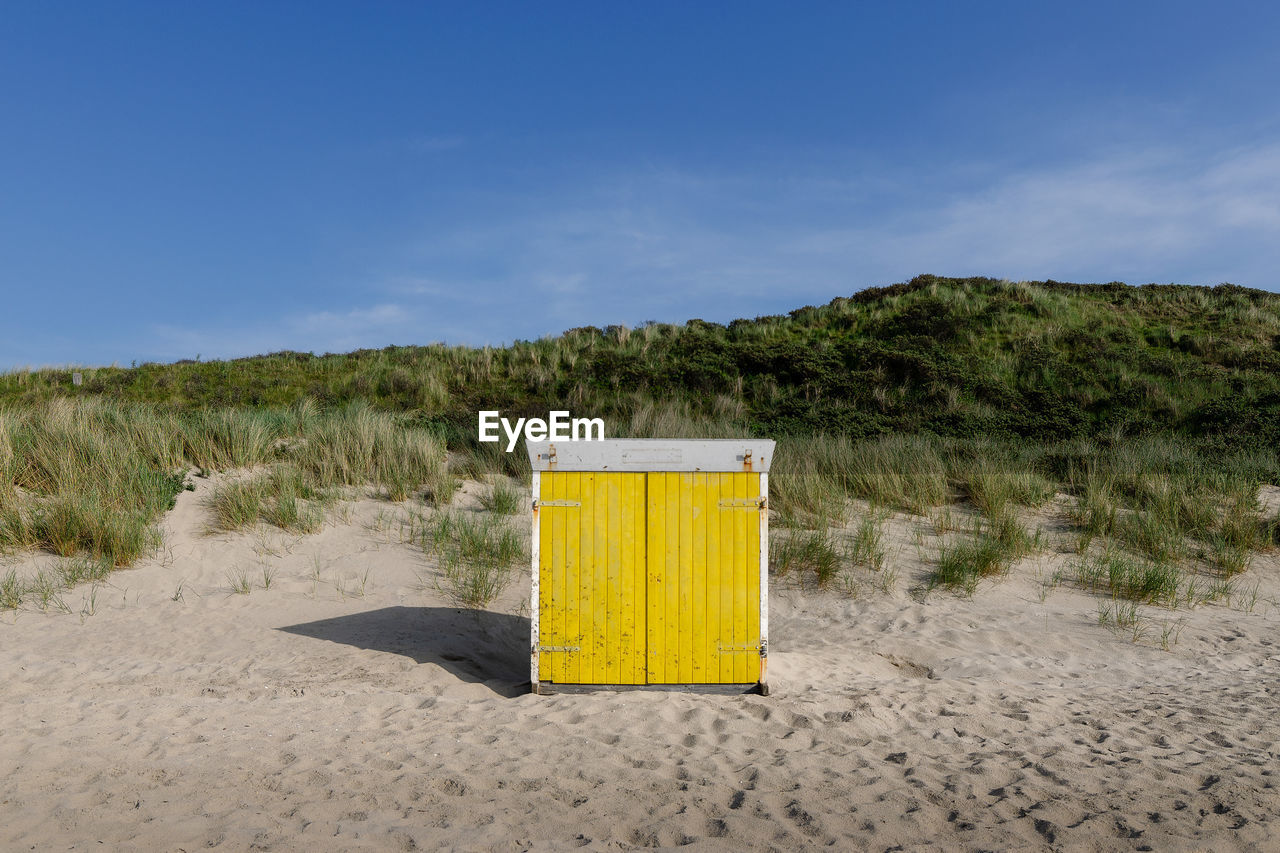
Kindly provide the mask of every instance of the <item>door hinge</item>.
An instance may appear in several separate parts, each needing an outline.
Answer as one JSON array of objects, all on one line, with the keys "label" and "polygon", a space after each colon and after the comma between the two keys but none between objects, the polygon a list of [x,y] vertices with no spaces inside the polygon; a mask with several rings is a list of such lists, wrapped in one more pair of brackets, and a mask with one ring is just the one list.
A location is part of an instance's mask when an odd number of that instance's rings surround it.
[{"label": "door hinge", "polygon": [[582,503],[578,501],[558,500],[553,500],[549,501],[534,501],[534,508],[553,507],[580,507]]},{"label": "door hinge", "polygon": [[580,646],[539,646],[538,650],[541,652],[575,652],[580,651]]},{"label": "door hinge", "polygon": [[725,653],[752,652],[763,653],[763,646],[759,644],[738,645],[719,643],[717,647],[720,652]]}]

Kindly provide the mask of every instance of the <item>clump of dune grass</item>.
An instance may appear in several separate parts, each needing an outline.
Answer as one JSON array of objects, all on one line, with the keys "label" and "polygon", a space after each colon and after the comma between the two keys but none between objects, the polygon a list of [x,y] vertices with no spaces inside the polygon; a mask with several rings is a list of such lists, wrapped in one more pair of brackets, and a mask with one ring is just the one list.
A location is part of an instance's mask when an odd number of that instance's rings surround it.
[{"label": "clump of dune grass", "polygon": [[1205,546],[1204,557],[1227,577],[1247,571],[1254,551],[1268,547],[1272,537],[1267,525],[1262,519],[1255,492],[1251,490],[1245,493],[1238,493],[1225,498],[1211,529],[1203,535]]},{"label": "clump of dune grass", "polygon": [[262,520],[277,527],[293,532],[310,533],[320,528],[324,520],[324,509],[336,501],[334,490],[318,488],[309,482],[300,469],[291,465],[276,465],[263,480],[264,496],[260,514]]},{"label": "clump of dune grass", "polygon": [[1182,529],[1174,516],[1169,515],[1155,508],[1133,512],[1121,518],[1115,532],[1118,539],[1157,563],[1171,563],[1184,555],[1185,541]]},{"label": "clump of dune grass", "polygon": [[1053,484],[1023,461],[1008,458],[1004,449],[989,443],[977,443],[970,446],[953,449],[949,463],[950,475],[959,485],[972,504],[988,517],[998,517],[1013,505],[1039,506],[1053,496],[1055,490]]},{"label": "clump of dune grass", "polygon": [[98,401],[55,400],[38,407],[0,409],[0,464],[8,480],[0,491],[0,549],[13,550],[38,547],[67,557],[84,552],[122,566],[153,550],[160,544],[153,520],[171,506],[184,478],[178,470],[164,470],[178,450],[176,442],[161,441],[173,419],[157,414],[136,418],[119,406]]},{"label": "clump of dune grass", "polygon": [[438,474],[445,461],[443,443],[429,431],[410,426],[399,418],[356,404],[314,420],[303,435],[301,443],[290,456],[319,487],[374,485],[383,489],[392,501],[401,501]]},{"label": "clump of dune grass", "polygon": [[1116,530],[1119,507],[1111,480],[1098,472],[1091,470],[1086,477],[1080,494],[1074,506],[1069,512],[1069,516],[1081,531],[1079,550],[1085,550],[1094,537],[1112,536]]},{"label": "clump of dune grass", "polygon": [[252,583],[246,570],[237,568],[227,572],[226,575],[230,591],[234,594],[247,595],[252,592]]},{"label": "clump of dune grass", "polygon": [[1137,601],[1129,600],[1109,599],[1098,603],[1098,620],[1099,624],[1110,629],[1114,634],[1127,636],[1131,642],[1137,643],[1147,635],[1150,627],[1149,620],[1142,614]]},{"label": "clump of dune grass", "polygon": [[770,504],[778,513],[783,527],[815,526],[818,519],[838,517],[842,514],[849,491],[846,476],[851,445],[846,439],[816,436],[806,441],[779,439],[770,477]]},{"label": "clump of dune grass", "polygon": [[501,515],[513,515],[519,513],[523,507],[520,493],[509,484],[505,478],[496,478],[488,489],[482,492],[479,497],[480,502],[485,509]]},{"label": "clump of dune grass", "polygon": [[516,568],[526,559],[526,552],[517,533],[501,518],[475,513],[439,511],[419,522],[418,540],[425,551],[436,555],[440,570],[437,588],[458,606],[470,609],[482,609],[492,602],[507,585]]},{"label": "clump of dune grass", "polygon": [[929,587],[944,586],[973,596],[981,580],[1006,574],[1014,562],[1032,552],[1039,545],[1038,536],[1031,537],[1013,514],[1005,512],[994,519],[976,519],[969,536],[948,544],[943,544],[939,551],[938,562],[929,579]]},{"label": "clump of dune grass", "polygon": [[185,469],[221,470],[266,465],[270,474],[219,488],[211,499],[217,526],[233,530],[262,520],[303,533],[319,526],[332,487],[372,484],[393,500],[401,500],[420,487],[448,491],[443,443],[427,430],[412,425],[399,416],[357,405],[322,414],[313,404],[300,404],[287,411],[228,409],[174,413],[143,405],[129,405],[94,399],[52,399],[31,405],[0,407],[0,552],[41,548],[66,557],[85,555],[122,567],[156,550],[161,542],[156,523],[184,486]]},{"label": "clump of dune grass", "polygon": [[9,570],[0,580],[0,610],[15,610],[21,606],[24,600],[27,589],[15,570]]},{"label": "clump of dune grass", "polygon": [[58,567],[58,572],[64,587],[70,590],[81,583],[102,581],[116,568],[108,558],[96,558],[86,555],[65,559]]},{"label": "clump of dune grass", "polygon": [[25,585],[25,591],[40,611],[47,612],[51,609],[67,613],[72,612],[63,599],[61,594],[65,587],[60,576],[56,572],[41,570],[32,577],[28,579]]},{"label": "clump of dune grass", "polygon": [[460,446],[456,456],[454,470],[461,477],[483,481],[499,477],[510,477],[526,485],[532,481],[522,437],[511,452],[506,451],[505,439],[498,443],[480,442],[474,433],[455,436]]},{"label": "clump of dune grass", "polygon": [[818,587],[825,587],[836,577],[842,566],[842,545],[828,524],[823,521],[811,529],[792,530],[771,544],[769,556],[771,569],[778,578],[794,575],[804,584],[811,583]]},{"label": "clump of dune grass", "polygon": [[178,459],[184,459],[203,469],[224,470],[254,466],[277,457],[284,424],[279,415],[271,412],[239,409],[210,409],[184,414],[174,433],[182,439],[182,449]]},{"label": "clump of dune grass", "polygon": [[213,489],[208,499],[208,504],[213,511],[216,527],[225,530],[240,529],[257,523],[262,513],[264,489],[261,483],[251,477],[222,483]]},{"label": "clump of dune grass", "polygon": [[848,488],[850,494],[881,506],[897,506],[922,515],[930,508],[945,503],[949,497],[945,465],[934,441],[922,436],[887,436],[881,439],[854,445],[849,453]]},{"label": "clump of dune grass", "polygon": [[1260,538],[1265,547],[1275,548],[1274,547],[1280,546],[1280,514],[1277,514],[1275,517],[1263,524],[1262,532]]},{"label": "clump of dune grass", "polygon": [[840,517],[848,497],[859,498],[877,505],[903,508],[920,514],[947,501],[949,496],[946,469],[936,440],[922,436],[889,436],[856,443],[847,437],[818,435],[801,439],[784,437],[779,440],[770,484],[773,504],[785,520],[808,525],[817,517]]},{"label": "clump of dune grass", "polygon": [[849,542],[848,557],[856,565],[861,565],[878,572],[884,569],[886,557],[886,550],[883,544],[884,531],[881,525],[885,514],[874,509],[861,518]]},{"label": "clump of dune grass", "polygon": [[1183,582],[1183,574],[1174,564],[1140,559],[1113,549],[1095,556],[1085,555],[1078,560],[1075,569],[1077,583],[1086,590],[1105,592],[1109,597],[1144,603],[1177,606]]},{"label": "clump of dune grass", "polygon": [[214,515],[216,528],[227,530],[243,529],[261,521],[292,532],[312,533],[324,523],[324,509],[336,501],[334,490],[316,488],[296,466],[281,464],[274,466],[264,473],[246,476],[220,484],[210,494],[209,503]]},{"label": "clump of dune grass", "polygon": [[930,586],[944,586],[961,591],[971,596],[975,593],[979,582],[985,578],[1005,573],[1010,568],[1005,553],[996,540],[988,536],[979,535],[950,545],[943,545],[940,551],[937,565],[930,577]]},{"label": "clump of dune grass", "polygon": [[15,491],[10,490],[7,494],[0,494],[0,553],[10,553],[36,548],[38,544],[30,517],[30,509],[19,497]]}]

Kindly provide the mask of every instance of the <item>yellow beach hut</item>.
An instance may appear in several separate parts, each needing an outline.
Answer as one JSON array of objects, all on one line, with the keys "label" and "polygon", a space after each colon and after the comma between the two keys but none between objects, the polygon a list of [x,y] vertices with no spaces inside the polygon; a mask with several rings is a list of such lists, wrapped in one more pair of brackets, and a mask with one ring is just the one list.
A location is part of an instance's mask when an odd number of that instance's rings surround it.
[{"label": "yellow beach hut", "polygon": [[531,682],[535,693],[631,686],[767,693],[768,615],[768,474],[775,444],[769,440],[622,440],[526,442],[532,468]]}]

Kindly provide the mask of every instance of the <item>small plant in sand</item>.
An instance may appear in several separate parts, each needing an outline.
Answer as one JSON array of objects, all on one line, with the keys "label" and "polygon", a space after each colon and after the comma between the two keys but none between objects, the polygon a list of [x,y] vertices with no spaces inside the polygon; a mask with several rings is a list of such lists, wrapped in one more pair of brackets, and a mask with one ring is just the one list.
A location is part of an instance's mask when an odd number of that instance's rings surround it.
[{"label": "small plant in sand", "polygon": [[505,478],[496,478],[490,488],[481,493],[479,500],[483,507],[492,512],[503,515],[513,515],[519,513],[523,507],[520,493],[515,489],[511,487]]},{"label": "small plant in sand", "polygon": [[61,562],[57,569],[64,587],[70,589],[83,582],[97,582],[107,578],[115,567],[107,557],[96,558],[86,555],[70,558]]},{"label": "small plant in sand", "polygon": [[1098,609],[1098,620],[1099,624],[1110,629],[1117,634],[1127,635],[1132,642],[1137,643],[1146,635],[1149,629],[1149,620],[1143,616],[1136,601],[1128,601],[1117,599],[1112,599],[1099,602]]},{"label": "small plant in sand", "polygon": [[872,570],[879,572],[885,567],[886,550],[883,544],[884,531],[881,525],[888,513],[874,509],[861,519],[849,543],[849,557],[855,565],[863,565]]},{"label": "small plant in sand", "polygon": [[15,570],[10,570],[0,580],[0,609],[15,610],[22,605],[26,591],[24,585]]},{"label": "small plant in sand", "polygon": [[228,572],[226,576],[228,581],[231,592],[235,594],[246,595],[252,592],[252,584],[246,570],[240,569],[236,569]]},{"label": "small plant in sand", "polygon": [[88,617],[93,616],[96,612],[96,606],[98,590],[98,583],[92,584],[82,600],[82,606],[80,614],[81,621]]},{"label": "small plant in sand", "polygon": [[500,594],[509,581],[517,565],[525,559],[525,551],[516,532],[503,519],[472,513],[440,511],[434,514],[427,521],[419,541],[425,550],[438,556],[440,571],[439,589],[459,606],[474,609],[484,608]]},{"label": "small plant in sand", "polygon": [[317,597],[319,584],[322,582],[322,577],[323,567],[320,559],[317,555],[312,558],[312,566],[308,576],[311,582],[313,599]]},{"label": "small plant in sand", "polygon": [[957,520],[950,505],[946,505],[935,509],[930,513],[929,518],[936,534],[942,535],[960,528]]},{"label": "small plant in sand", "polygon": [[1038,585],[1038,597],[1040,602],[1045,602],[1050,594],[1060,586],[1066,578],[1066,569],[1060,566],[1046,575],[1038,571],[1036,577]]},{"label": "small plant in sand", "polygon": [[350,598],[361,598],[365,596],[371,570],[367,568],[361,573],[355,573],[345,576],[335,574],[334,587],[339,597],[343,599]]},{"label": "small plant in sand", "polygon": [[1231,595],[1230,604],[1235,609],[1250,613],[1255,609],[1260,598],[1260,581],[1247,586],[1237,586]]},{"label": "small plant in sand", "polygon": [[1197,599],[1197,603],[1211,603],[1225,600],[1229,602],[1232,596],[1236,594],[1236,583],[1233,578],[1219,576],[1210,578]]},{"label": "small plant in sand", "polygon": [[51,608],[66,613],[71,613],[70,609],[63,600],[60,593],[63,587],[60,576],[41,569],[28,583],[26,589],[31,594],[39,609],[46,612]]},{"label": "small plant in sand", "polygon": [[1163,651],[1169,651],[1172,647],[1178,643],[1182,629],[1185,625],[1185,619],[1180,619],[1176,620],[1163,620],[1160,625],[1161,634],[1160,645]]}]

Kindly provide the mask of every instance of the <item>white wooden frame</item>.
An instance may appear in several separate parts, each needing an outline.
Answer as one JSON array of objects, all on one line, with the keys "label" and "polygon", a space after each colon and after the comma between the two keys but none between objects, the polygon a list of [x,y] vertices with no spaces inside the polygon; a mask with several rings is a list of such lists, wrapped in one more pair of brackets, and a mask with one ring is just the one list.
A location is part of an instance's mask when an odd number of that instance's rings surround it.
[{"label": "white wooden frame", "polygon": [[532,489],[531,528],[532,532],[531,551],[532,575],[530,608],[531,618],[531,683],[534,694],[539,691],[540,637],[540,513],[538,509],[538,502],[540,494],[540,471],[534,470],[532,476]]}]

